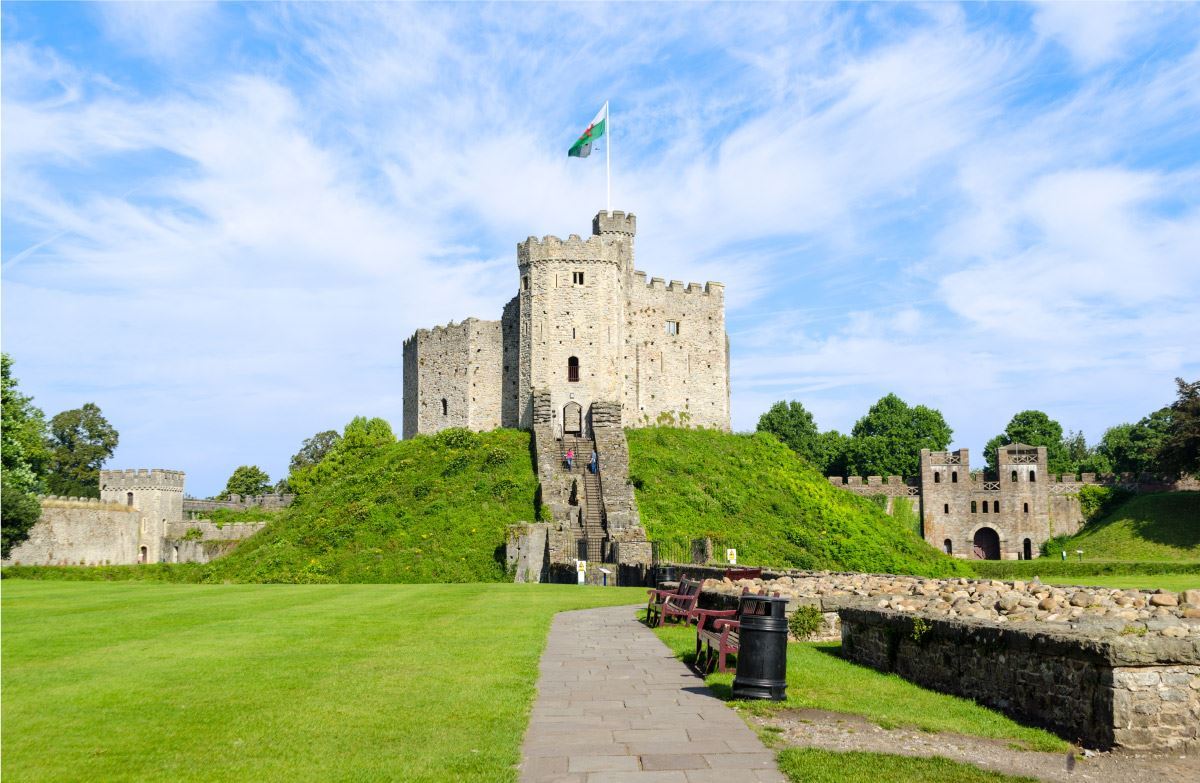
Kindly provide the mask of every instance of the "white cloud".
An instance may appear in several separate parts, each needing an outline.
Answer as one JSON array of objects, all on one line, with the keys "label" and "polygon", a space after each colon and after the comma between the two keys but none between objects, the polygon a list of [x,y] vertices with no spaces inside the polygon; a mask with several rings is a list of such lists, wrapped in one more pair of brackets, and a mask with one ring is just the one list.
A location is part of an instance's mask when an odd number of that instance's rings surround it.
[{"label": "white cloud", "polygon": [[196,2],[190,0],[186,2],[104,2],[93,7],[98,14],[106,34],[125,51],[132,51],[156,60],[174,60],[186,57],[199,46],[206,42],[210,26],[216,16],[216,2]]}]

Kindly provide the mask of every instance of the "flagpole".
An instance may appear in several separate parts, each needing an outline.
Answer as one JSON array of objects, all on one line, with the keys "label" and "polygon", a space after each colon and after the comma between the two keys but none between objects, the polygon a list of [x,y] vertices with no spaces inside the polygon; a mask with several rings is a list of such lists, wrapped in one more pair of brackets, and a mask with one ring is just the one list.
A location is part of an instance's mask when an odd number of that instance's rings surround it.
[{"label": "flagpole", "polygon": [[606,211],[611,215],[611,147],[612,133],[609,109],[609,103],[606,99],[605,108],[605,133],[608,137],[606,144]]}]

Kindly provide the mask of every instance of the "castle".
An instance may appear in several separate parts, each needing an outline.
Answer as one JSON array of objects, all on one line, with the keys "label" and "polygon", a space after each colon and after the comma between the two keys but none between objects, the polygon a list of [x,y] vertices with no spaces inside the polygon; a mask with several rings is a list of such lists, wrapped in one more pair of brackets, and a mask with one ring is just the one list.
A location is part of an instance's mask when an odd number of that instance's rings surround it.
[{"label": "castle", "polygon": [[518,292],[504,307],[500,320],[486,321],[470,318],[459,324],[419,330],[404,344],[404,438],[454,427],[483,431],[501,427],[532,429],[535,394],[546,391],[556,432],[581,434],[587,431],[588,415],[594,402],[619,404],[626,427],[668,422],[730,429],[728,340],[725,331],[723,284],[712,282],[702,285],[652,278],[634,268],[635,215],[616,212],[600,212],[594,219],[590,238],[529,238],[517,246]]}]

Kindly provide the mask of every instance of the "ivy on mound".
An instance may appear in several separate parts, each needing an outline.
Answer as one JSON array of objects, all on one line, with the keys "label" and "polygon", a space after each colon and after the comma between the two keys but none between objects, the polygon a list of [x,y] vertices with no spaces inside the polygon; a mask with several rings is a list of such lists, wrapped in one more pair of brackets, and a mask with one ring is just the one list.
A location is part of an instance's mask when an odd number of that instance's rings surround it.
[{"label": "ivy on mound", "polygon": [[304,488],[295,503],[262,531],[210,565],[204,581],[273,582],[389,582],[408,583],[505,581],[503,550],[506,525],[534,519],[537,480],[531,464],[529,433],[505,429],[481,434],[455,429],[399,442],[390,437],[355,445],[353,440],[303,479]]},{"label": "ivy on mound", "polygon": [[630,472],[642,521],[652,539],[681,549],[693,538],[709,537],[724,546],[737,548],[739,562],[783,567],[941,576],[971,574],[966,565],[941,553],[869,500],[832,486],[818,471],[768,433],[745,435],[708,430],[650,428],[627,431],[631,464]]}]

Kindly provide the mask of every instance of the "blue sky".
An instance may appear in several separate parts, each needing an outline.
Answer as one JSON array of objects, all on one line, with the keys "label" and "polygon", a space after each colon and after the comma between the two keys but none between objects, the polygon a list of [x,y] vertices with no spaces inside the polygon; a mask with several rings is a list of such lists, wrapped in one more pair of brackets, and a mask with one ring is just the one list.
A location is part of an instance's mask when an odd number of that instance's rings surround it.
[{"label": "blue sky", "polygon": [[727,283],[735,429],[752,429],[760,413],[779,398],[802,400],[824,428],[847,429],[888,391],[941,410],[955,431],[954,444],[975,452],[1019,410],[1037,407],[1090,439],[1172,401],[1174,376],[1200,377],[1200,7],[1194,4],[746,5],[73,4],[3,3],[3,342],[24,388],[48,414],[96,401],[122,436],[111,466],[186,469],[189,493],[214,494],[237,464],[259,464],[277,479],[304,438],[361,414],[402,421],[402,340],[417,328],[473,316],[494,319],[516,288],[515,244],[529,235],[585,233],[604,200],[603,158],[567,159],[566,150],[606,98],[612,102],[614,206],[639,215],[638,266],[656,277]]}]

